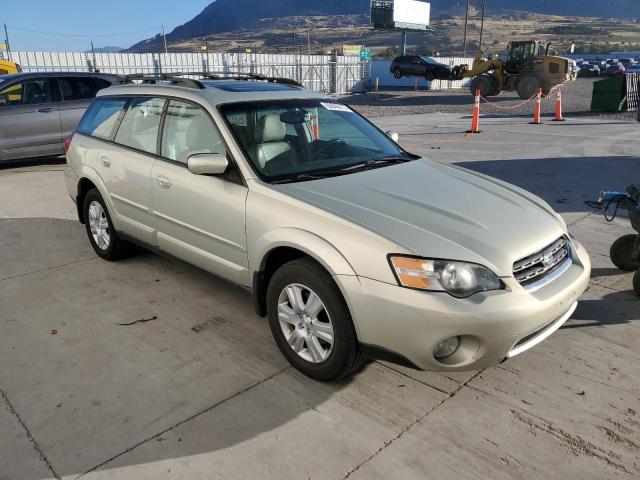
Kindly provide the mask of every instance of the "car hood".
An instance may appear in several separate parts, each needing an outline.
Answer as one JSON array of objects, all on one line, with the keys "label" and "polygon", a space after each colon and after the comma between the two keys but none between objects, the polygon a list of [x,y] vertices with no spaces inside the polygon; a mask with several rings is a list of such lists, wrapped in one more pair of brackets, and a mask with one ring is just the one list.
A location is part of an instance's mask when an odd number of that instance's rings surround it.
[{"label": "car hood", "polygon": [[452,259],[480,263],[490,268],[500,276],[511,276],[514,261],[537,251],[567,232],[564,223],[543,200],[507,183],[461,168],[422,159],[402,164],[331,178],[272,186],[278,191],[322,209],[376,233],[404,248],[406,252],[385,252],[390,253],[409,253],[426,257]]}]

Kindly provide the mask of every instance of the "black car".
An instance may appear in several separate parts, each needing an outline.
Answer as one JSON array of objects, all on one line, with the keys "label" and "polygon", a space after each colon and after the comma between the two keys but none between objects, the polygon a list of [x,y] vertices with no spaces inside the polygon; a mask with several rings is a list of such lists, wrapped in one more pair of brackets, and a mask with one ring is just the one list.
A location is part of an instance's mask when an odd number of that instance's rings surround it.
[{"label": "black car", "polygon": [[452,70],[450,66],[439,62],[435,58],[416,55],[404,55],[394,59],[390,67],[390,71],[397,80],[404,76],[411,77],[419,77],[424,78],[429,81],[436,79],[446,80],[451,79],[451,74]]},{"label": "black car", "polygon": [[597,65],[593,65],[588,63],[582,63],[579,67],[578,75],[577,76],[581,78],[586,77],[598,77],[601,73],[601,69]]}]

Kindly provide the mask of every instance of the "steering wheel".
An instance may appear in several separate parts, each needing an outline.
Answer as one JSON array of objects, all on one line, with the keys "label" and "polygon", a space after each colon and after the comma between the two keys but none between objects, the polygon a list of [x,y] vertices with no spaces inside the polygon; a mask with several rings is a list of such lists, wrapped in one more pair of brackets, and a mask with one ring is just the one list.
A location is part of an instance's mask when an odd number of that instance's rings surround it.
[{"label": "steering wheel", "polygon": [[328,141],[323,145],[322,145],[316,153],[312,161],[316,161],[319,159],[320,155],[324,153],[328,148],[333,147],[339,145],[343,145],[346,143],[341,139],[335,138]]}]

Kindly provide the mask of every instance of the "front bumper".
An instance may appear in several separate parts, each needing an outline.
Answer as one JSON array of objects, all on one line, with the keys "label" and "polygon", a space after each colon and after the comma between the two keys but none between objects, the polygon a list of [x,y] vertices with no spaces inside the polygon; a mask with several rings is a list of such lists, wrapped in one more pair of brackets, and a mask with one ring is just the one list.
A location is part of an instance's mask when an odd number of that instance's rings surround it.
[{"label": "front bumper", "polygon": [[[393,354],[424,370],[441,371],[472,370],[491,366],[532,347],[549,336],[569,318],[578,299],[587,288],[591,269],[589,257],[584,248],[575,242],[572,247],[573,263],[561,276],[536,291],[527,291],[513,278],[502,278],[507,289],[477,294],[465,299],[457,299],[443,292],[427,292],[408,289],[362,277],[336,275],[336,280],[344,293],[361,343]],[[450,358],[439,361],[434,358],[433,351],[437,344],[451,336],[461,336],[461,345]]]}]

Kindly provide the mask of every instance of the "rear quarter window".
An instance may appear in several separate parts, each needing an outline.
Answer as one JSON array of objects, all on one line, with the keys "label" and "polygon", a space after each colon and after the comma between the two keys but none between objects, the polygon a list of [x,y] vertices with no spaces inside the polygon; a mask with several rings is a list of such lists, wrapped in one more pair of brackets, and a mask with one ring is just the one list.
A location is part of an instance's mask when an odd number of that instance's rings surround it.
[{"label": "rear quarter window", "polygon": [[77,132],[107,140],[113,140],[117,127],[126,106],[127,100],[122,98],[118,99],[114,98],[101,98],[94,101],[85,114],[80,123]]}]

